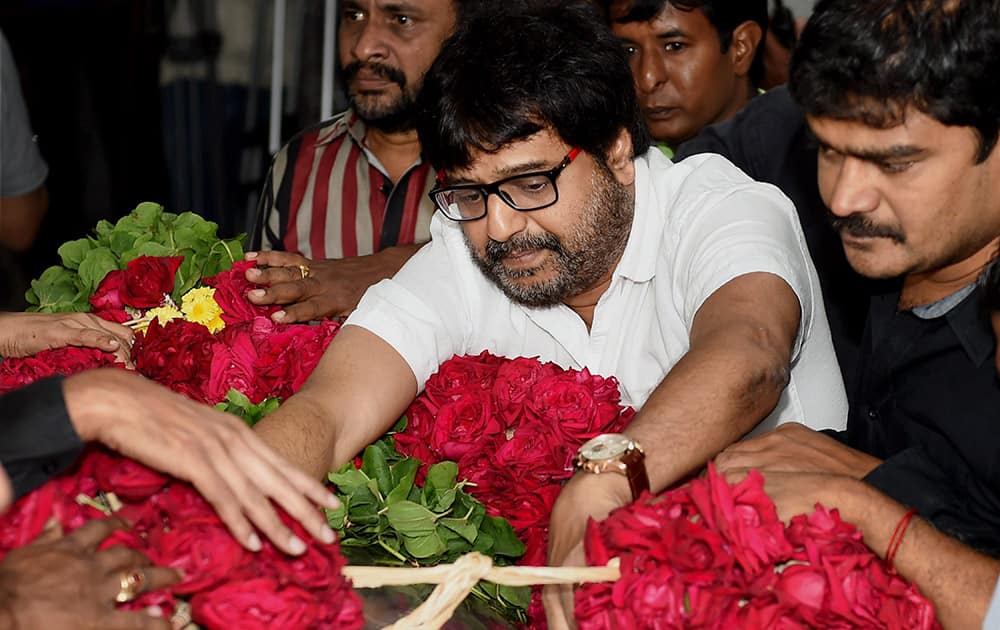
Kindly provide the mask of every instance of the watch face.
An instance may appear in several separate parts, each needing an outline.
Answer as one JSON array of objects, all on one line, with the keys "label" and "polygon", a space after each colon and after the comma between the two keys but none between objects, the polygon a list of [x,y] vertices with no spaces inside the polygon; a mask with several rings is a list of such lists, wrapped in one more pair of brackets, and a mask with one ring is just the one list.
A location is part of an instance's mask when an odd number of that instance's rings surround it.
[{"label": "watch face", "polygon": [[612,459],[620,456],[626,452],[632,444],[632,440],[627,436],[620,434],[604,434],[596,437],[587,442],[580,447],[579,454],[585,459],[590,461]]}]

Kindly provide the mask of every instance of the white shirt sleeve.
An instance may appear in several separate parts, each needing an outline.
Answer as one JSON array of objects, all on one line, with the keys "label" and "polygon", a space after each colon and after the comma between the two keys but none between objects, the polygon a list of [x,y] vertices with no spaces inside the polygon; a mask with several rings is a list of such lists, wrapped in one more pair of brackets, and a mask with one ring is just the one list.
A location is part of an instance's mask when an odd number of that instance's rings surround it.
[{"label": "white shirt sleeve", "polygon": [[792,356],[794,360],[810,330],[814,309],[814,292],[818,290],[810,276],[811,263],[792,203],[774,187],[754,182],[728,162],[717,156],[704,155],[687,159],[695,168],[681,185],[681,193],[685,200],[672,220],[681,222],[673,232],[679,235],[675,257],[675,294],[683,295],[682,310],[689,329],[699,308],[713,293],[730,281],[740,276],[758,272],[770,273],[783,279],[796,294],[800,307],[800,324]]},{"label": "white shirt sleeve", "polygon": [[1000,630],[1000,579],[998,579],[991,602],[983,623],[983,630]]},{"label": "white shirt sleeve", "polygon": [[468,300],[475,299],[475,286],[470,287],[469,268],[479,273],[468,261],[468,255],[458,227],[444,224],[442,219],[436,216],[432,222],[432,240],[415,254],[393,278],[381,281],[368,289],[358,306],[344,324],[362,327],[377,335],[399,352],[414,373],[420,392],[427,380],[446,359],[465,352],[472,319],[468,309]]}]

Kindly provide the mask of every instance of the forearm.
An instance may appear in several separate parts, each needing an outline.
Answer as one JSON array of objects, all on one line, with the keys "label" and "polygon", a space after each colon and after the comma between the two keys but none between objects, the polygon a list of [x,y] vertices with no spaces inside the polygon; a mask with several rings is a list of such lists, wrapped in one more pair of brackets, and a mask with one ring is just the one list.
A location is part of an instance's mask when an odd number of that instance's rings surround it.
[{"label": "forearm", "polygon": [[[894,558],[894,565],[901,575],[917,584],[923,594],[935,604],[938,618],[946,629],[980,629],[1000,573],[1000,562],[979,553],[938,531],[919,517],[914,517],[904,535]],[[823,486],[829,498],[820,501],[827,507],[837,507],[844,519],[857,525],[863,533],[866,544],[881,557],[885,556],[894,529],[906,511],[905,507],[864,483],[844,478]]]},{"label": "forearm", "polygon": [[355,326],[345,326],[328,349],[320,363],[299,392],[254,427],[259,436],[282,455],[317,478],[324,477],[328,471],[337,469],[391,427],[414,398],[416,391],[416,380],[408,365],[392,347],[369,331]]},{"label": "forearm", "polygon": [[651,487],[656,492],[695,472],[727,446],[740,439],[774,409],[788,380],[789,367],[783,356],[768,349],[770,344],[761,344],[737,329],[718,335],[681,359],[654,392],[628,429],[628,434],[644,446]]}]

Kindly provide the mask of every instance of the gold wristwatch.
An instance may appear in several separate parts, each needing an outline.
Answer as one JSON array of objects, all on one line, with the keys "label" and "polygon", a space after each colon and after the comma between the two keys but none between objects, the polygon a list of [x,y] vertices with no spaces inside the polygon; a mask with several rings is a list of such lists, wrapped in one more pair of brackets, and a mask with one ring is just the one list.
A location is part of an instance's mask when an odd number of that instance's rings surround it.
[{"label": "gold wristwatch", "polygon": [[578,451],[575,460],[576,469],[596,474],[611,471],[624,475],[628,480],[634,501],[641,493],[649,489],[649,485],[645,462],[644,452],[639,444],[624,434],[602,434],[583,444]]}]

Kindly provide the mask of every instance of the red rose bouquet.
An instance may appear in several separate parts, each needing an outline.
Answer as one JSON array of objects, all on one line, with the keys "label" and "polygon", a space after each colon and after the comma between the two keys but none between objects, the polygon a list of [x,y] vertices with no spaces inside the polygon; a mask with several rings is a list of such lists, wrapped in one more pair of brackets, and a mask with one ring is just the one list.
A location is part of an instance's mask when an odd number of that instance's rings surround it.
[{"label": "red rose bouquet", "polygon": [[787,528],[778,518],[773,502],[764,494],[762,477],[755,471],[734,487],[710,467],[707,476],[656,497],[647,495],[630,506],[614,511],[604,522],[589,522],[584,543],[589,564],[602,565],[615,556],[621,561],[621,578],[613,584],[587,584],[576,592],[576,619],[581,630],[659,628],[852,628],[939,629],[932,605],[865,546],[857,529],[841,520],[837,512],[818,506],[812,514],[795,517]]},{"label": "red rose bouquet", "polygon": [[207,628],[267,628],[272,630],[310,628],[362,628],[361,602],[341,573],[344,562],[337,543],[322,544],[310,537],[278,508],[283,520],[310,548],[300,557],[286,556],[265,540],[262,552],[250,553],[234,540],[208,503],[190,485],[171,480],[131,460],[99,450],[91,450],[73,472],[54,479],[14,504],[0,519],[0,557],[39,536],[49,519],[56,519],[67,533],[92,519],[105,517],[110,510],[100,499],[115,496],[124,502],[118,513],[133,523],[132,530],[116,532],[100,547],[123,546],[143,552],[153,563],[183,570],[184,580],[165,591],[148,592],[125,606],[134,610],[157,604],[168,617],[176,609],[179,597],[190,598],[193,621]]}]

